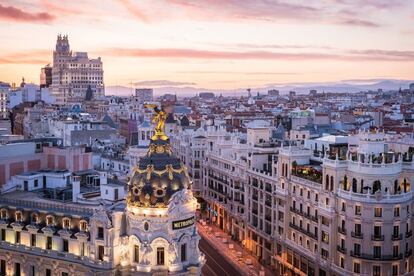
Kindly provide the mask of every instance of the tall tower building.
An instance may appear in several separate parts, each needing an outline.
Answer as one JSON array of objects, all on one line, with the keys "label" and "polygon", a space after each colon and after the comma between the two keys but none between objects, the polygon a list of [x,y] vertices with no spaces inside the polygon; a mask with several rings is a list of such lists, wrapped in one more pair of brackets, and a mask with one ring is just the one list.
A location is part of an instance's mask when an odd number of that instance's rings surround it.
[{"label": "tall tower building", "polygon": [[103,67],[100,56],[96,59],[89,59],[87,52],[71,52],[67,35],[65,36],[58,35],[55,49],[53,53],[52,79],[51,90],[53,95],[56,99],[56,104],[69,104],[80,103],[84,101],[88,90],[92,90],[92,98],[98,99],[104,96]]}]

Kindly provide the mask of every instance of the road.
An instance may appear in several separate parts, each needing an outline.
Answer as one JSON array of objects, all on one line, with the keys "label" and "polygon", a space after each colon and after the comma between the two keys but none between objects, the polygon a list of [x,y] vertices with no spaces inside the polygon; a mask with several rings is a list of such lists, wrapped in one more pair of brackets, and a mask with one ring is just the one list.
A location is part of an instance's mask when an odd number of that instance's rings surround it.
[{"label": "road", "polygon": [[205,254],[206,259],[206,263],[202,269],[202,276],[235,276],[240,275],[237,269],[222,256],[220,252],[215,249],[205,240],[201,239],[199,243],[200,250]]}]

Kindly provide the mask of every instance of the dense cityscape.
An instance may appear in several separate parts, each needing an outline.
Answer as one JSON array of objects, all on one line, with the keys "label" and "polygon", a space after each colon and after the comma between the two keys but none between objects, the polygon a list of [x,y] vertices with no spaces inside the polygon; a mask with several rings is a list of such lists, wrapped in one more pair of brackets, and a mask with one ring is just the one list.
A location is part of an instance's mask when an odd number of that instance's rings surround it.
[{"label": "dense cityscape", "polygon": [[[136,88],[132,97],[104,96],[103,61],[89,58],[87,53],[71,52],[68,36],[58,35],[52,63],[40,69],[40,86],[23,81],[18,85],[1,82],[0,174],[1,232],[0,268],[3,275],[73,275],[130,275],[124,273],[166,271],[177,274],[234,275],[405,275],[413,273],[413,193],[409,187],[414,179],[414,83],[407,88],[388,91],[362,91],[358,93],[334,93],[312,90],[302,95],[292,91],[284,95],[277,90],[269,90],[266,95],[248,89],[245,96],[224,96],[205,91],[193,97],[179,97],[175,94],[154,95],[152,88]],[[173,220],[173,229],[165,227]]]},{"label": "dense cityscape", "polygon": [[[414,105],[413,52],[409,49],[413,32],[406,20],[414,20],[414,6],[402,1],[326,1],[222,1],[162,1],[150,4],[124,0],[103,2],[99,5],[92,1],[68,3],[5,1],[0,6],[1,35],[0,80],[0,276],[186,275],[219,276],[405,276],[414,275],[414,193],[410,186],[414,181]],[[21,37],[19,27],[27,24],[33,32]],[[380,38],[384,50],[371,48]],[[68,34],[55,31],[71,24]],[[54,40],[44,51],[38,45]],[[27,37],[26,46],[15,38]],[[143,44],[132,47],[139,39]],[[327,36],[331,42],[322,44]]]}]

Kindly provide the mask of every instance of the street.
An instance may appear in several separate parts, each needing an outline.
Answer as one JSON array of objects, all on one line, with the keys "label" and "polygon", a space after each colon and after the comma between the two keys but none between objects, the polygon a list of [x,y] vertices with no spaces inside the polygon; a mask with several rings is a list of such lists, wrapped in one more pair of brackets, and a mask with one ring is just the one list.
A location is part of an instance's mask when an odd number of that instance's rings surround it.
[{"label": "street", "polygon": [[202,269],[202,276],[235,276],[240,274],[236,268],[231,264],[216,250],[205,240],[202,238],[200,241],[199,246],[201,250],[206,256],[206,263]]}]

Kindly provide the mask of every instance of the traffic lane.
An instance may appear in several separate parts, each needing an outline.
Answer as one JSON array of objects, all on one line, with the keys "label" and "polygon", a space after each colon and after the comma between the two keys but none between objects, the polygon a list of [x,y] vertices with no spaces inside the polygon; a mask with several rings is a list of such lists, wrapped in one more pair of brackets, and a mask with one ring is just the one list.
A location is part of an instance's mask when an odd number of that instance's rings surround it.
[{"label": "traffic lane", "polygon": [[230,276],[240,275],[240,272],[230,263],[223,257],[221,252],[219,252],[214,248],[205,240],[201,238],[199,244],[201,251],[205,254],[206,258],[206,265],[209,267],[206,269],[206,273],[211,273],[205,275],[208,276],[213,275],[212,272],[217,275]]}]

